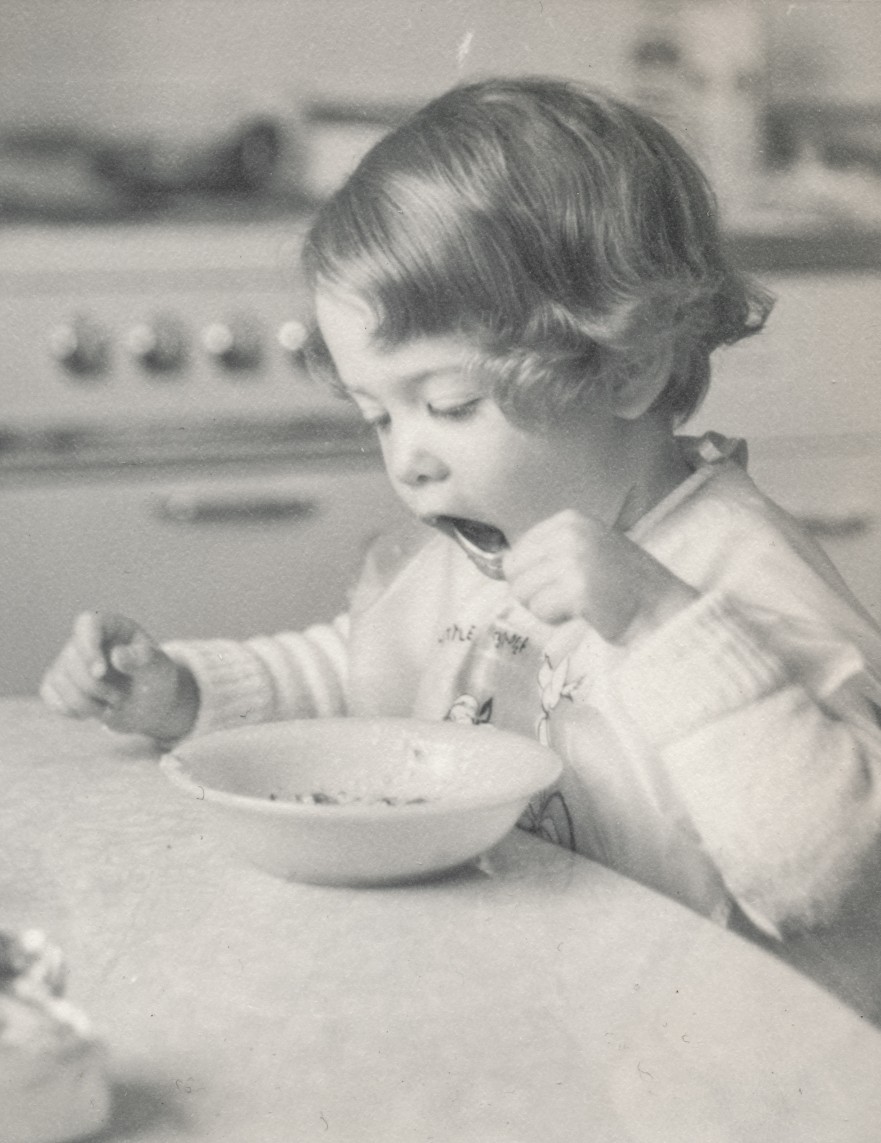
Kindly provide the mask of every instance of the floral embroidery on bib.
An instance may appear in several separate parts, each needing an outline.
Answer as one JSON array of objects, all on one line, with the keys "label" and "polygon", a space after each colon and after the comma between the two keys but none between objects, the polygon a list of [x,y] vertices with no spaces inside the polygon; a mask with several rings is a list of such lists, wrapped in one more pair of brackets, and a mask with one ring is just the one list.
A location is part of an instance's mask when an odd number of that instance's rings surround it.
[{"label": "floral embroidery on bib", "polygon": [[[520,828],[537,835],[548,841],[573,851],[577,850],[574,824],[564,796],[558,789],[540,795],[531,802],[517,823]],[[538,671],[538,685],[541,708],[541,713],[535,724],[535,732],[538,739],[543,745],[550,746],[550,716],[562,699],[571,699],[583,681],[582,677],[568,680],[570,661],[567,655],[554,667],[546,654]]]},{"label": "floral embroidery on bib", "polygon": [[[573,851],[577,849],[573,820],[563,795],[558,789],[539,794],[527,807],[517,823],[519,827],[552,843]],[[549,721],[551,713],[563,699],[570,699],[583,680],[579,678],[567,682],[570,661],[568,657],[563,658],[555,667],[545,654],[538,673],[538,685],[541,713],[535,724],[535,734],[543,745],[550,745]],[[493,696],[482,700],[470,692],[462,692],[454,699],[443,720],[475,725],[491,723],[493,711]]]},{"label": "floral embroidery on bib", "polygon": [[545,840],[574,852],[576,848],[575,834],[573,821],[564,797],[558,790],[538,796],[529,804],[517,823],[518,827]]},{"label": "floral embroidery on bib", "polygon": [[492,696],[481,704],[473,695],[465,693],[456,698],[443,720],[454,722],[478,725],[491,722],[493,701]]},{"label": "floral embroidery on bib", "polygon": [[536,723],[536,736],[543,745],[550,745],[549,719],[552,712],[563,698],[570,699],[583,680],[579,678],[568,682],[569,658],[565,657],[553,668],[549,658],[545,655],[538,674],[538,682],[542,712]]}]

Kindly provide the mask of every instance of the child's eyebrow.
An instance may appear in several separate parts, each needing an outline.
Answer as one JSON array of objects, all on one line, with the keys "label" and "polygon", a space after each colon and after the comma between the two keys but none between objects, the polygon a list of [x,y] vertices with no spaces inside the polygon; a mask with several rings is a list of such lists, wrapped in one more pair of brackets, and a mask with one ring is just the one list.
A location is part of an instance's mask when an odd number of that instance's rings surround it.
[{"label": "child's eyebrow", "polygon": [[[394,378],[395,386],[410,388],[417,388],[430,381],[437,379],[466,377],[467,369],[463,366],[458,364],[435,368],[420,370]],[[362,396],[368,398],[373,398],[373,394],[357,385],[348,385],[341,382],[341,388],[348,396]]]}]

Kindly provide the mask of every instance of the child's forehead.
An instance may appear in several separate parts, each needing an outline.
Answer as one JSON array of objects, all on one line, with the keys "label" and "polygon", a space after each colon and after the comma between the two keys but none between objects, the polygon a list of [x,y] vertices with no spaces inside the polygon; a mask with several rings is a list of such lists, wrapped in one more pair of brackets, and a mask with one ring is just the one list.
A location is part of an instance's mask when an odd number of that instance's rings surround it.
[{"label": "child's forehead", "polygon": [[366,343],[372,340],[376,327],[376,317],[365,300],[353,292],[340,288],[322,287],[315,292],[314,302],[316,319],[326,341],[336,336],[338,332],[346,332],[350,337],[357,333]]},{"label": "child's forehead", "polygon": [[461,375],[473,353],[473,348],[466,339],[452,335],[429,337],[417,337],[402,343],[390,345],[376,339],[376,318],[366,303],[356,295],[335,291],[321,291],[316,294],[315,311],[319,329],[342,382],[350,389],[364,388],[372,383],[391,381],[404,384],[419,385],[434,379]]}]

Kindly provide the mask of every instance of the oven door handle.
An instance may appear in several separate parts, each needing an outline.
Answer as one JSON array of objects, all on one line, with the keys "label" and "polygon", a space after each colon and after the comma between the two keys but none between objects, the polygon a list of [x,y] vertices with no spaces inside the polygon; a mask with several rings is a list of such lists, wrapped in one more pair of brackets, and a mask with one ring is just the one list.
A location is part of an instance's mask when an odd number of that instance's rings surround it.
[{"label": "oven door handle", "polygon": [[854,510],[856,511],[826,514],[818,513],[806,513],[797,515],[796,518],[803,528],[818,540],[834,539],[850,539],[864,536],[872,530],[873,520],[871,513]]},{"label": "oven door handle", "polygon": [[268,523],[291,522],[313,517],[318,513],[319,507],[315,501],[287,494],[210,494],[178,491],[167,494],[154,502],[153,515],[164,523],[192,525],[218,525],[233,524],[239,526],[260,525]]}]

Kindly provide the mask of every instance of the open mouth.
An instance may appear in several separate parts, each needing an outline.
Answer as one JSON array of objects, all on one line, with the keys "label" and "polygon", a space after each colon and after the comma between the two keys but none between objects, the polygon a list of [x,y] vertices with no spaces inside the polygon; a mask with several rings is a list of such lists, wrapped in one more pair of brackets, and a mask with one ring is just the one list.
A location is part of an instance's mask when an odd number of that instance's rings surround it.
[{"label": "open mouth", "polygon": [[488,577],[499,580],[504,579],[502,564],[502,558],[509,545],[504,534],[495,526],[471,519],[449,516],[438,516],[429,521],[435,527],[456,540],[471,561]]}]

